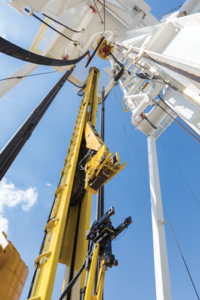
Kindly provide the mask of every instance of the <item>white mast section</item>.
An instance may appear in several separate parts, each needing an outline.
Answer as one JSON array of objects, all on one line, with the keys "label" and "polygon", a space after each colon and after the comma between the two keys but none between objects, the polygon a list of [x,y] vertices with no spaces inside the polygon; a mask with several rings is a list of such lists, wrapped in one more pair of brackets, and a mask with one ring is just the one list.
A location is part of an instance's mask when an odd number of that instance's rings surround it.
[{"label": "white mast section", "polygon": [[[13,79],[9,79],[5,80],[0,83],[0,98],[2,97],[12,89],[24,79],[24,77],[20,78],[22,76],[26,76],[29,75],[40,66],[35,64],[29,63],[27,64],[26,64],[21,68],[10,76],[8,78],[16,77]],[[19,78],[17,78],[18,76]]]},{"label": "white mast section", "polygon": [[162,198],[161,195],[160,183],[158,165],[157,159],[156,142],[154,136],[150,136],[147,141],[148,145],[149,170],[150,182],[151,201],[152,221],[153,238],[154,256],[155,275],[156,287],[156,292],[157,300],[172,300],[171,294],[171,290],[169,272],[167,252],[165,232],[165,228],[164,226],[165,222],[163,218]]}]

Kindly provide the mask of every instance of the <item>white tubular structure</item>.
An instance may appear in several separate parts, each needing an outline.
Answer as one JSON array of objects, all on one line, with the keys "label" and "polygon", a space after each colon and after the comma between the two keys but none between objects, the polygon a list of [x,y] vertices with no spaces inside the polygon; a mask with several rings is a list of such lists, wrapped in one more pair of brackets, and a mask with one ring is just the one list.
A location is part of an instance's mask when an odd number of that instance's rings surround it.
[{"label": "white tubular structure", "polygon": [[[9,79],[5,80],[0,83],[0,98],[2,97],[19,83],[25,78],[16,78],[14,79]],[[21,68],[10,76],[9,78],[16,77],[25,76],[31,74],[39,65],[28,63]]]},{"label": "white tubular structure", "polygon": [[156,290],[157,300],[172,300],[171,293],[170,280],[169,273],[167,251],[165,233],[163,214],[162,201],[160,185],[158,165],[157,159],[156,142],[154,136],[150,136],[147,141],[148,141],[148,149],[149,167],[150,185],[151,199],[152,221],[153,238],[154,254],[155,277],[156,285]]}]

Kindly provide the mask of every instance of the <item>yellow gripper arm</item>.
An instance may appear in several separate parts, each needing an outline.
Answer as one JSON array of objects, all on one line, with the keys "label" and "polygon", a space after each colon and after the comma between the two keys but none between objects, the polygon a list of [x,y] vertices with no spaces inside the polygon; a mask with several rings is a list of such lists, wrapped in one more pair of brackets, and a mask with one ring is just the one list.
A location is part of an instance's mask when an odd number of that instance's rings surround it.
[{"label": "yellow gripper arm", "polygon": [[117,152],[115,155],[109,151],[101,138],[93,125],[89,122],[86,123],[85,133],[86,147],[92,150],[91,154],[92,158],[90,160],[85,166],[85,170],[86,174],[85,179],[85,189],[93,193],[93,194],[97,194],[99,188],[105,184],[125,167],[126,161],[122,166],[119,162],[119,156]]}]

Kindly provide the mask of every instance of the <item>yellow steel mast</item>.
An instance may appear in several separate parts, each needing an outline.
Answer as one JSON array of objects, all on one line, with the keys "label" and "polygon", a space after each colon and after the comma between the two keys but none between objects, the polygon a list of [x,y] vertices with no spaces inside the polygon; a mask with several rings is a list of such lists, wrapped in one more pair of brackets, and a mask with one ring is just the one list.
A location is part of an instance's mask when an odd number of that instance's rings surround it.
[{"label": "yellow steel mast", "polygon": [[[83,264],[87,253],[88,245],[86,238],[86,233],[90,227],[90,221],[92,193],[96,193],[99,187],[108,181],[122,169],[126,164],[120,165],[119,162],[118,153],[113,157],[99,136],[95,129],[97,108],[98,103],[97,94],[99,70],[94,67],[90,69],[83,98],[81,102],[78,115],[68,150],[68,153],[65,159],[65,164],[62,170],[60,183],[55,193],[55,200],[47,223],[44,229],[45,233],[39,255],[35,261],[35,271],[29,293],[28,299],[33,300],[49,300],[51,299],[58,262],[66,266],[63,285],[63,290],[76,274]],[[71,300],[79,300],[80,296],[79,294],[80,290],[85,284],[85,269],[76,283],[76,288],[72,288],[71,293],[64,299]],[[85,177],[82,180],[83,173]]]}]

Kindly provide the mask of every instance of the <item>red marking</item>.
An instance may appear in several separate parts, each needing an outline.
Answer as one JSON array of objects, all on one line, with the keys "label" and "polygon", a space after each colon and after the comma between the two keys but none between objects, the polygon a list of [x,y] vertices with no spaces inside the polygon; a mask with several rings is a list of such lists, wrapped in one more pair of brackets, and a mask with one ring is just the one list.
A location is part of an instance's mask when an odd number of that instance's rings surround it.
[{"label": "red marking", "polygon": [[94,7],[90,6],[90,8],[93,14],[94,13],[95,14],[96,13],[96,9]]},{"label": "red marking", "polygon": [[92,57],[90,55],[90,51],[88,51],[88,58]]},{"label": "red marking", "polygon": [[102,48],[102,52],[106,54],[104,55],[107,56],[110,54],[110,50],[109,47],[106,46]]},{"label": "red marking", "polygon": [[66,54],[65,56],[61,56],[63,60],[68,60],[69,58],[70,57]]},{"label": "red marking", "polygon": [[143,113],[140,114],[140,115],[143,121],[145,118],[145,117]]}]

